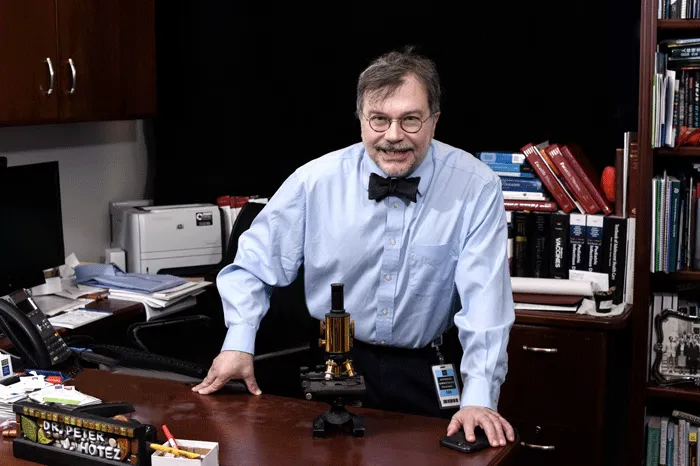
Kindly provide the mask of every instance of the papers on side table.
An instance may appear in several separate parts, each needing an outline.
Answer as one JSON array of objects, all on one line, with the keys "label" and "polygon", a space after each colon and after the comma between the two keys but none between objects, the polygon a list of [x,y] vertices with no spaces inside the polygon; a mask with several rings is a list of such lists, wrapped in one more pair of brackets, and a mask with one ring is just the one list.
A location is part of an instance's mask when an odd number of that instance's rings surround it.
[{"label": "papers on side table", "polygon": [[111,312],[97,310],[79,309],[73,310],[48,318],[49,322],[55,327],[60,327],[74,329],[86,324],[103,318],[111,315]]}]

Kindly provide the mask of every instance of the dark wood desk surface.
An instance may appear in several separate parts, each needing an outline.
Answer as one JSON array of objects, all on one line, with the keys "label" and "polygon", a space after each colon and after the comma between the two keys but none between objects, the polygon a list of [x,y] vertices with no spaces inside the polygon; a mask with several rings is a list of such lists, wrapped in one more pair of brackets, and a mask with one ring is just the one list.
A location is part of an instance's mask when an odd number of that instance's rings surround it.
[{"label": "dark wood desk surface", "polygon": [[[465,465],[476,466],[517,464],[518,442],[469,454],[465,454],[439,445],[439,438],[445,435],[447,420],[359,408],[350,408],[354,413],[364,416],[366,427],[365,437],[335,436],[323,439],[313,439],[311,427],[312,420],[328,408],[325,403],[266,395],[257,396],[221,392],[206,396],[193,393],[188,385],[176,382],[122,375],[87,369],[77,376],[73,383],[79,390],[107,401],[129,401],[136,409],[134,419],[157,426],[159,439],[165,441],[160,426],[166,424],[176,438],[219,442],[219,463],[223,466],[238,464],[272,465],[293,464],[354,465],[378,464],[425,465]],[[35,464],[13,458],[11,441],[4,439],[0,442],[0,465],[24,465]]]}]

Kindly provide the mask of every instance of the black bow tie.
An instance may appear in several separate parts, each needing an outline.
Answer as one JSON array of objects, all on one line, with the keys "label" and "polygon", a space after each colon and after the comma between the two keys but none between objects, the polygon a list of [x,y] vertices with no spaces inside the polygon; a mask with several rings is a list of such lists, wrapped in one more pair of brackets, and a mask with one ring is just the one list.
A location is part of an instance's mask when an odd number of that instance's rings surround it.
[{"label": "black bow tie", "polygon": [[393,195],[405,198],[416,203],[418,188],[420,177],[406,178],[385,178],[372,172],[370,176],[368,194],[369,200],[373,199],[378,202],[389,195]]}]

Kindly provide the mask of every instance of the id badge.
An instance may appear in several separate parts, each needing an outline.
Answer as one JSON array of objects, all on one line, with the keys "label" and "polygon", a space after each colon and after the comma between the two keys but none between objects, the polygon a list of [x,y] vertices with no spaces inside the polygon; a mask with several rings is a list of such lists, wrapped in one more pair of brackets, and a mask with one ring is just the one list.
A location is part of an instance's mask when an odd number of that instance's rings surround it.
[{"label": "id badge", "polygon": [[441,410],[460,406],[460,390],[456,373],[453,364],[443,364],[439,365],[433,365],[431,368]]}]

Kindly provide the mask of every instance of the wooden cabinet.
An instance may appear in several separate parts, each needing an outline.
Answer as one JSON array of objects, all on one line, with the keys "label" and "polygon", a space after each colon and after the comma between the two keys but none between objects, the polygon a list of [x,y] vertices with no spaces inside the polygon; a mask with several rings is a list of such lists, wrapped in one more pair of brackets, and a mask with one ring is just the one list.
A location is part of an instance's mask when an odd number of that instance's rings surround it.
[{"label": "wooden cabinet", "polygon": [[56,69],[58,65],[56,45],[56,31],[54,7],[54,0],[38,0],[34,1],[16,0],[5,0],[0,2],[0,61],[3,70],[0,74],[0,123],[26,123],[58,119],[58,98],[56,90]]},{"label": "wooden cabinet", "polygon": [[6,71],[0,75],[0,124],[8,125],[74,121],[106,120],[140,118],[155,115],[156,109],[155,15],[153,0],[113,0],[108,2],[97,0],[3,0],[0,4],[0,57]]},{"label": "wooden cabinet", "polygon": [[614,321],[596,322],[583,316],[558,316],[558,320],[531,313],[520,313],[510,335],[508,352],[509,360],[509,371],[501,392],[499,407],[501,414],[518,428],[522,443],[522,453],[526,459],[523,464],[552,465],[593,465],[616,464],[612,458],[618,458],[620,444],[616,437],[625,430],[615,433],[624,414],[612,409],[623,396],[628,378],[624,365],[625,320],[618,320],[613,330],[607,324]]}]

